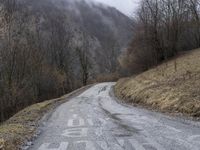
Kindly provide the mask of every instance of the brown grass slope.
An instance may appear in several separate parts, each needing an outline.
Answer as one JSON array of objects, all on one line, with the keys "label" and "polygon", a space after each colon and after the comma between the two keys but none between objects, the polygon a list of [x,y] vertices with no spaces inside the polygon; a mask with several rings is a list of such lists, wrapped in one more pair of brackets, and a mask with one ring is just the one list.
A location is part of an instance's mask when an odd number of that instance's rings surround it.
[{"label": "brown grass slope", "polygon": [[34,136],[36,132],[37,127],[39,126],[39,122],[43,116],[61,104],[65,102],[71,98],[78,95],[88,88],[92,86],[93,85],[89,85],[79,89],[71,93],[56,99],[50,100],[30,106],[21,111],[2,124],[0,124],[0,150],[20,150],[22,145],[27,141],[31,140]]},{"label": "brown grass slope", "polygon": [[200,49],[196,49],[186,54],[184,54],[177,58],[167,62],[159,66],[141,74],[135,77],[132,77],[119,80],[114,88],[116,95],[127,102],[145,105],[163,112],[177,113],[181,113],[187,115],[195,117],[200,117]]}]

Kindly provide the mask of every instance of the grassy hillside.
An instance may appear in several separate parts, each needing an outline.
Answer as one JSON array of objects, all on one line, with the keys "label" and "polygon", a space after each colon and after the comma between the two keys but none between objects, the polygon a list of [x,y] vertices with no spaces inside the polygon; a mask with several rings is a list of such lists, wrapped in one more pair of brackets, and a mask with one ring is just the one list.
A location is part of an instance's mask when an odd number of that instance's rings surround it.
[{"label": "grassy hillside", "polygon": [[127,102],[141,104],[157,110],[165,112],[178,113],[183,113],[183,114],[195,117],[200,117],[200,49],[199,49],[188,52],[190,53],[183,54],[177,58],[163,64],[159,66],[141,74],[135,77],[126,78],[118,81],[114,89],[117,96]]}]

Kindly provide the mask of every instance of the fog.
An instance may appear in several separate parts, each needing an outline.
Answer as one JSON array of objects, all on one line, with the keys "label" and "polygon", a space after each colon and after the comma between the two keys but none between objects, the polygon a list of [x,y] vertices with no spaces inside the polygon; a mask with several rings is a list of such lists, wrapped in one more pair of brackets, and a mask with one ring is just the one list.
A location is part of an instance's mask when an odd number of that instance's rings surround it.
[{"label": "fog", "polygon": [[139,0],[92,0],[95,1],[100,2],[116,8],[125,14],[129,16],[133,14],[137,7],[139,2]]}]

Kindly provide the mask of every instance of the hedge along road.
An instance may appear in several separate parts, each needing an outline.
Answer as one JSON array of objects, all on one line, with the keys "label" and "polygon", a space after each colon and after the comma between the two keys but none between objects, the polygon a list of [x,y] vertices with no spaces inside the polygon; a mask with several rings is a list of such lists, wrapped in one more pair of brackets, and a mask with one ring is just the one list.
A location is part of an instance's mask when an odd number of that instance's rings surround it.
[{"label": "hedge along road", "polygon": [[57,108],[50,118],[43,127],[43,131],[33,143],[33,145],[28,149],[33,150],[200,150],[200,127],[198,126],[198,122],[184,121],[180,119],[174,118],[161,114],[138,108],[130,106],[127,106],[117,103],[112,93],[112,86],[116,83],[102,83],[92,87],[80,95],[74,98]]}]

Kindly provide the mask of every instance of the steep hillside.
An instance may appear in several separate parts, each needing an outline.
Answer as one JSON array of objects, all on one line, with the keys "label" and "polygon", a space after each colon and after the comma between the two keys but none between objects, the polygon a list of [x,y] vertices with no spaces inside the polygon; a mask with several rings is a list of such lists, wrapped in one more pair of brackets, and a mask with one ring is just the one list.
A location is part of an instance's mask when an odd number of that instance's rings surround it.
[{"label": "steep hillside", "polygon": [[[78,42],[82,41],[81,33],[85,33],[90,42],[91,47],[90,51],[90,55],[92,59],[92,64],[95,64],[94,68],[95,72],[115,72],[117,68],[116,63],[121,50],[127,47],[128,43],[129,43],[132,36],[132,20],[128,17],[123,14],[116,9],[99,3],[94,2],[91,0],[43,0],[37,1],[39,0],[31,1],[29,0],[25,2],[29,7],[33,15],[44,19],[43,21],[51,18],[55,19],[58,13],[62,13],[62,14],[67,16],[69,20],[68,22],[74,32],[73,33],[75,38],[74,39],[73,47],[76,47]],[[44,30],[46,28],[48,32],[48,29],[43,25]]]},{"label": "steep hillside", "polygon": [[117,68],[116,63],[121,50],[126,48],[132,37],[132,20],[120,12],[115,8],[103,5],[104,4],[97,3],[91,0],[53,0],[58,9],[62,8],[63,12],[67,13],[74,25],[78,27],[80,31],[86,32],[88,36],[94,39],[93,46],[95,50],[91,51],[91,55],[93,56],[93,61],[96,67],[97,72],[115,72]]},{"label": "steep hillside", "polygon": [[116,95],[122,99],[127,102],[141,104],[165,112],[178,113],[182,113],[187,115],[196,117],[200,117],[200,56],[200,49],[198,49],[185,54],[183,54],[179,57],[163,64],[155,68],[141,74],[137,76],[119,80],[115,87],[115,91]]},{"label": "steep hillside", "polygon": [[117,60],[121,49],[127,45],[131,35],[131,20],[116,9],[97,3],[88,0],[15,0],[6,0],[1,2],[0,9],[0,86],[0,121],[4,121],[20,110],[27,106],[47,99],[51,99],[72,91],[82,86],[95,81],[100,74],[113,74],[117,71],[119,66]]},{"label": "steep hillside", "polygon": [[91,0],[84,1],[84,0],[59,0],[55,1],[55,5],[56,4],[58,8],[63,8],[63,10],[67,11],[69,16],[70,16],[75,23],[83,30],[87,31],[91,36],[95,36],[103,45],[109,37],[110,39],[114,39],[119,43],[120,47],[126,46],[128,41],[129,41],[132,36],[130,30],[131,32],[132,21],[126,16],[120,12],[116,9],[99,3],[96,3]]}]

